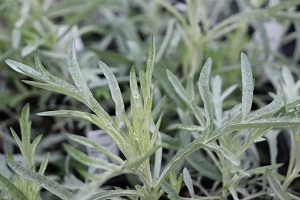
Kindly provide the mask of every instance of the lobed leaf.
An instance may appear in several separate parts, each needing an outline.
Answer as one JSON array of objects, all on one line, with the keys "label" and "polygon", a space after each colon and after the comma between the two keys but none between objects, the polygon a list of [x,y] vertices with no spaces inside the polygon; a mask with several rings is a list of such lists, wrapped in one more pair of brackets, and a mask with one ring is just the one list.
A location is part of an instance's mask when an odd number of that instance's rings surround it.
[{"label": "lobed leaf", "polygon": [[64,187],[58,183],[45,176],[32,171],[23,166],[17,162],[7,157],[6,160],[9,167],[19,175],[33,182],[38,184],[44,188],[62,199],[71,200],[74,195],[74,194]]},{"label": "lobed leaf", "polygon": [[241,55],[241,64],[242,82],[242,89],[243,87],[242,94],[242,117],[244,121],[247,117],[250,111],[252,106],[253,94],[254,86],[253,81],[253,77],[250,63],[247,57],[243,52]]}]

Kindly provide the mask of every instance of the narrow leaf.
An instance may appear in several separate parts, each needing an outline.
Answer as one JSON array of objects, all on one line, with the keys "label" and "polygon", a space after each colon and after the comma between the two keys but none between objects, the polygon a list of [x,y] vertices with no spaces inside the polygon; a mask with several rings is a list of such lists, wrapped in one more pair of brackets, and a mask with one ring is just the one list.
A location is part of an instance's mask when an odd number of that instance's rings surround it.
[{"label": "narrow leaf", "polygon": [[183,172],[183,177],[186,187],[187,187],[190,194],[192,198],[195,197],[195,194],[193,186],[193,182],[189,172],[186,167],[185,169],[184,167]]},{"label": "narrow leaf", "polygon": [[163,114],[164,113],[162,113],[159,118],[155,126],[155,129],[153,134],[151,140],[150,146],[154,146],[156,142],[159,132],[159,129],[161,122]]},{"label": "narrow leaf", "polygon": [[192,153],[201,148],[204,147],[203,143],[201,143],[203,140],[203,136],[201,136],[196,139],[183,148],[178,151],[175,156],[171,159],[162,172],[158,180],[157,181],[157,186],[160,186],[174,167],[181,161]]},{"label": "narrow leaf", "polygon": [[173,87],[178,96],[180,96],[180,97],[193,112],[194,110],[195,116],[201,125],[201,126],[205,126],[205,120],[200,109],[192,100],[193,97],[189,96],[189,94],[184,88],[177,77],[171,72],[171,71],[167,70],[167,74],[168,78],[172,84]]},{"label": "narrow leaf", "polygon": [[108,191],[102,191],[95,194],[87,200],[106,200],[110,198],[123,196],[130,197],[135,197],[146,198],[145,195],[137,191],[133,190],[112,190]]},{"label": "narrow leaf", "polygon": [[163,146],[161,145],[157,145],[153,147],[150,150],[139,157],[135,159],[131,160],[126,160],[123,165],[122,168],[122,169],[126,169],[126,168],[130,169],[131,167],[136,166],[134,167],[138,166],[143,163],[146,159],[150,158],[151,155],[157,151],[157,149],[161,148]]},{"label": "narrow leaf", "polygon": [[155,40],[154,35],[152,35],[150,45],[148,52],[147,63],[147,67],[146,71],[147,81],[149,84],[151,83],[152,75],[154,69],[155,57]]},{"label": "narrow leaf", "polygon": [[189,164],[190,165],[196,170],[200,173],[201,176],[209,177],[208,178],[213,180],[220,181],[222,180],[222,176],[221,173],[215,164],[212,163],[207,161],[208,160],[201,158],[199,160],[199,155],[194,156],[192,155],[186,159]]},{"label": "narrow leaf", "polygon": [[77,60],[75,48],[75,41],[72,41],[70,46],[69,49],[67,59],[67,63],[69,70],[69,71],[76,86],[79,90],[82,95],[84,95],[85,98],[89,98],[91,94],[90,95],[90,91],[81,73],[79,65]]},{"label": "narrow leaf", "polygon": [[[48,162],[50,154],[51,153],[47,153],[42,162],[39,169],[38,174],[43,175],[45,172]],[[33,191],[39,191],[41,187],[40,185],[36,184],[34,184],[34,188]]]},{"label": "narrow leaf", "polygon": [[243,122],[235,124],[233,124],[227,125],[229,126],[225,128],[224,131],[227,132],[227,129],[231,131],[238,130],[254,128],[262,128],[277,127],[281,126],[298,125],[300,124],[300,119],[298,118],[283,117],[279,117],[277,118],[271,118],[267,119],[255,120],[248,122]]},{"label": "narrow leaf", "polygon": [[237,88],[237,84],[236,84],[234,85],[233,85],[228,88],[223,92],[221,96],[221,100],[223,101]]},{"label": "narrow leaf", "polygon": [[59,110],[55,111],[48,111],[37,113],[37,115],[42,116],[62,117],[66,117],[82,119],[89,121],[93,123],[95,123],[92,117],[93,114],[88,113],[79,111],[67,110]]},{"label": "narrow leaf", "polygon": [[28,169],[17,162],[7,157],[6,159],[9,166],[10,167],[19,175],[33,182],[38,184],[47,190],[54,194],[63,199],[71,200],[74,195],[74,194],[64,187],[58,183],[43,175],[41,175]]},{"label": "narrow leaf", "polygon": [[150,96],[150,86],[147,79],[147,75],[142,69],[139,74],[140,85],[141,91],[143,98],[144,102],[144,106],[145,106],[151,97]]},{"label": "narrow leaf", "polygon": [[228,182],[224,184],[222,189],[224,190],[228,190],[233,187],[234,184],[240,179],[240,175],[236,174],[234,174],[234,175]]},{"label": "narrow leaf", "polygon": [[214,109],[213,104],[212,95],[209,88],[209,81],[210,73],[212,65],[212,61],[211,58],[209,58],[203,67],[201,71],[198,83],[199,87],[200,94],[204,104],[204,108],[207,116],[206,125],[209,130],[212,130],[213,126],[213,121]]},{"label": "narrow leaf", "polygon": [[45,171],[48,164],[48,160],[49,160],[50,153],[47,153],[42,162],[39,169],[38,173],[42,175],[43,175]]},{"label": "narrow leaf", "polygon": [[86,100],[82,98],[82,97],[79,93],[77,89],[66,88],[59,85],[56,85],[47,83],[43,83],[32,81],[23,80],[23,82],[27,84],[38,88],[45,89],[51,91],[58,92],[65,95],[70,96],[74,98],[83,103],[87,102],[86,101]]},{"label": "narrow leaf", "polygon": [[104,130],[113,140],[118,146],[123,153],[124,151],[124,144],[126,144],[126,140],[113,128],[111,123],[103,116],[102,117],[104,118],[99,117],[94,114],[79,111],[65,110],[60,110],[56,111],[50,111],[38,113],[38,115],[43,116],[47,116],[66,117],[70,117],[74,118],[83,119],[91,122],[98,126],[100,128]]},{"label": "narrow leaf", "polygon": [[67,61],[68,68],[74,82],[80,93],[85,100],[88,107],[99,116],[104,116],[102,117],[109,121],[111,120],[111,118],[108,114],[101,106],[96,100],[93,96],[84,79],[81,73],[79,65],[77,60],[75,48],[75,41],[72,41],[68,52]]},{"label": "narrow leaf", "polygon": [[41,73],[30,67],[26,65],[19,62],[12,60],[8,59],[5,61],[7,65],[8,65],[14,70],[19,73],[24,74],[31,77],[36,79],[39,80],[43,81],[43,77]]},{"label": "narrow leaf", "polygon": [[[132,113],[136,113],[138,117],[141,120],[143,117],[143,112],[140,111],[143,109],[141,109],[143,105],[142,106],[142,101],[140,95],[140,93],[138,87],[136,76],[136,72],[134,67],[132,67],[130,71],[130,84],[131,100],[131,105]],[[136,115],[133,115],[134,120]],[[134,112],[137,111],[140,110],[139,112]]]},{"label": "narrow leaf", "polygon": [[251,68],[250,63],[247,57],[243,52],[241,55],[241,64],[242,82],[242,89],[243,87],[242,94],[242,113],[243,119],[246,119],[250,111],[252,106],[253,94],[254,87],[252,71]]},{"label": "narrow leaf", "polygon": [[87,166],[94,167],[107,170],[117,170],[118,168],[119,167],[115,165],[110,163],[103,159],[92,157],[89,156],[85,154],[73,147],[67,144],[63,144],[64,148],[69,155],[76,160],[81,163]]},{"label": "narrow leaf", "polygon": [[256,175],[265,174],[266,172],[266,170],[274,170],[278,169],[278,168],[283,166],[282,162],[281,164],[269,165],[261,167],[259,167],[252,169],[246,171],[246,173],[250,174],[251,175]]},{"label": "narrow leaf", "polygon": [[205,128],[200,126],[194,125],[179,125],[175,127],[181,129],[191,131],[201,132],[205,130]]},{"label": "narrow leaf", "polygon": [[70,139],[74,141],[87,147],[89,147],[93,148],[99,152],[102,153],[115,162],[121,164],[123,163],[123,160],[119,157],[112,153],[105,147],[96,143],[89,139],[85,137],[72,134],[67,134]]},{"label": "narrow leaf", "polygon": [[[43,66],[38,55],[35,58],[35,64],[37,71],[38,71],[43,74],[43,79],[46,83],[53,84],[58,86],[63,87],[69,90],[74,91],[78,91],[75,87],[66,81],[62,79],[55,76],[54,76],[47,71]],[[58,89],[56,92],[60,92]]]},{"label": "narrow leaf", "polygon": [[41,133],[40,135],[39,135],[36,137],[34,139],[31,145],[31,151],[34,156],[37,146],[41,140],[43,136]]},{"label": "narrow leaf", "polygon": [[250,114],[247,120],[259,119],[260,118],[271,116],[278,111],[279,111],[284,104],[284,93],[282,83],[279,79],[277,82],[277,94],[274,100],[269,104]]},{"label": "narrow leaf", "polygon": [[[153,177],[154,179],[158,179],[161,171],[162,161],[163,149],[161,148],[159,149],[155,152],[155,155],[154,168]],[[157,140],[156,141],[156,145],[161,145],[162,141],[161,140],[161,134],[158,134]]]},{"label": "narrow leaf", "polygon": [[203,144],[204,146],[205,147],[219,154],[220,154],[230,161],[230,162],[236,166],[239,166],[240,165],[240,161],[237,159],[235,155],[228,150],[223,147],[212,143],[207,143],[209,144]]},{"label": "narrow leaf", "polygon": [[[65,90],[74,91],[72,92],[77,92],[77,90],[74,86],[63,80],[50,74],[50,73],[45,70],[40,61],[38,57],[36,57],[35,61],[37,70],[34,69],[28,66],[18,62],[11,60],[6,60],[6,63],[13,69],[18,72],[26,75],[40,81],[48,83],[50,85],[54,85],[59,87],[61,87],[56,89],[52,87],[53,88],[48,90],[59,92],[61,88],[65,88]],[[39,82],[31,82],[36,84]],[[30,84],[30,81],[27,83]],[[49,88],[44,88],[47,89]]]},{"label": "narrow leaf", "polygon": [[0,173],[0,186],[4,193],[10,197],[11,199],[22,200],[27,200],[26,196],[7,178]]},{"label": "narrow leaf", "polygon": [[190,101],[191,99],[188,94],[188,93],[184,88],[177,77],[171,72],[172,71],[167,70],[167,75],[174,88],[176,92],[182,99],[187,105],[191,105],[191,101]]},{"label": "narrow leaf", "polygon": [[166,193],[168,194],[169,198],[169,199],[174,200],[182,200],[184,199],[179,196],[171,185],[165,181],[164,181],[161,186]]},{"label": "narrow leaf", "polygon": [[278,180],[276,178],[269,170],[266,170],[266,174],[268,179],[268,181],[273,191],[277,197],[281,200],[291,200],[291,199],[284,191]]},{"label": "narrow leaf", "polygon": [[119,129],[123,126],[124,123],[123,114],[125,112],[123,99],[121,91],[119,87],[119,85],[115,76],[112,72],[107,65],[100,61],[99,60],[98,64],[106,78],[107,79],[111,94],[112,98],[115,103],[115,107],[116,117],[117,123],[116,123]]},{"label": "narrow leaf", "polygon": [[245,151],[246,151],[251,144],[256,142],[268,129],[269,128],[260,128],[256,129],[251,129],[247,135],[247,137],[244,143],[240,149],[239,148],[238,155],[240,155]]},{"label": "narrow leaf", "polygon": [[23,147],[22,142],[17,134],[14,130],[15,129],[10,128],[10,130],[12,134],[20,149],[22,154],[24,155],[25,152],[23,152],[22,145]]}]

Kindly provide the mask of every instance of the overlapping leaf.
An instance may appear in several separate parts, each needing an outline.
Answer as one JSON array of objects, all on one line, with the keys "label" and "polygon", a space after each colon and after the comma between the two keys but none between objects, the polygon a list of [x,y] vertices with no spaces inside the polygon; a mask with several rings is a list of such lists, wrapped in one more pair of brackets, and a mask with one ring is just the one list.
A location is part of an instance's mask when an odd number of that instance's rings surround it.
[{"label": "overlapping leaf", "polygon": [[48,190],[62,199],[71,200],[74,195],[74,194],[64,187],[58,183],[45,176],[32,171],[23,166],[17,162],[9,158],[6,159],[8,165],[19,175],[29,180],[38,184],[44,188]]}]

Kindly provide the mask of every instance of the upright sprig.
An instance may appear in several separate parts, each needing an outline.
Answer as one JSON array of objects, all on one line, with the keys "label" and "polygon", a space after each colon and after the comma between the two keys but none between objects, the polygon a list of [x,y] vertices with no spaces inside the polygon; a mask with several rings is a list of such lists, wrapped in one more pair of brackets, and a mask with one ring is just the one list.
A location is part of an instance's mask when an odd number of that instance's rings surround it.
[{"label": "upright sprig", "polygon": [[[80,151],[68,144],[64,144],[64,148],[72,158],[89,167],[94,167],[104,169],[105,173],[101,175],[96,175],[92,176],[86,173],[82,173],[92,182],[79,192],[77,196],[69,195],[73,198],[81,199],[86,198],[91,194],[85,195],[85,190],[95,189],[109,179],[117,175],[124,173],[132,173],[138,175],[143,184],[143,186],[131,195],[144,196],[149,198],[153,198],[157,195],[152,191],[153,187],[152,172],[150,168],[150,156],[162,146],[156,145],[156,140],[159,134],[159,128],[162,117],[160,117],[153,132],[150,132],[150,126],[152,122],[152,104],[155,85],[152,87],[152,76],[154,67],[155,55],[155,44],[154,39],[152,36],[148,55],[146,71],[141,70],[139,74],[139,88],[134,66],[130,71],[131,110],[131,117],[127,116],[121,91],[116,78],[107,65],[100,61],[98,63],[108,82],[112,98],[115,104],[115,117],[110,116],[96,100],[87,85],[81,73],[79,65],[76,56],[74,42],[71,43],[68,53],[67,64],[70,73],[74,83],[73,85],[49,73],[42,65],[38,57],[36,59],[36,69],[30,67],[12,60],[5,61],[10,67],[16,71],[31,77],[39,81],[23,81],[26,83],[37,87],[54,91],[73,97],[87,106],[93,113],[84,112],[72,110],[66,110],[50,111],[39,113],[42,116],[69,117],[83,119],[89,121],[97,126],[108,134],[116,144],[125,157],[125,161],[104,147],[85,137],[69,134],[70,139],[84,146],[93,148],[108,157],[115,162],[110,164],[107,160],[92,157]],[[45,188],[61,196],[65,196],[53,188]],[[124,193],[112,192],[117,196]],[[101,193],[93,195],[99,197]]]},{"label": "upright sprig", "polygon": [[[220,101],[213,99],[217,93],[224,99],[236,87],[231,87],[222,94],[219,82],[219,88],[212,88],[214,96],[210,93],[209,84],[210,69],[212,64],[209,58],[201,71],[198,86],[204,107],[204,111],[197,105],[194,100],[184,88],[177,77],[169,71],[167,72],[169,80],[173,84],[174,90],[185,103],[198,121],[199,125],[196,130],[193,124],[190,126],[194,131],[199,130],[199,137],[183,148],[174,156],[162,172],[160,177],[156,183],[157,186],[162,185],[166,192],[170,193],[168,186],[164,181],[178,163],[197,150],[202,148],[216,153],[218,160],[214,160],[218,166],[220,166],[223,178],[222,181],[223,187],[222,198],[228,198],[229,193],[234,199],[238,199],[237,189],[239,185],[240,180],[253,174],[267,174],[269,183],[271,187],[279,198],[289,196],[285,193],[284,189],[291,179],[285,181],[283,187],[278,183],[273,173],[266,173],[266,171],[279,167],[279,165],[275,166],[267,166],[263,169],[257,168],[249,170],[241,168],[242,159],[241,154],[248,149],[250,145],[260,140],[264,133],[273,128],[284,126],[292,127],[294,133],[300,122],[299,118],[295,118],[289,117],[283,112],[285,107],[290,108],[299,105],[299,97],[291,102],[285,102],[282,81],[278,77],[277,84],[277,95],[271,103],[255,111],[251,112],[254,86],[251,65],[246,55],[242,52],[241,57],[242,91],[242,99],[241,104],[233,108],[232,111],[226,112],[227,117],[222,112],[222,107],[219,106]],[[244,142],[241,141],[239,132],[245,129],[249,131]],[[280,187],[280,191],[275,189]],[[297,174],[298,170],[293,172]],[[226,118],[225,121],[222,116]]]},{"label": "upright sprig", "polygon": [[[134,66],[130,72],[130,93],[131,113],[127,115],[119,85],[115,76],[105,64],[99,61],[99,66],[107,79],[112,98],[115,104],[115,116],[110,116],[96,100],[87,86],[81,73],[77,60],[74,44],[71,44],[68,54],[67,64],[73,80],[74,85],[48,73],[36,57],[36,69],[11,60],[6,61],[9,66],[16,71],[31,77],[39,81],[23,81],[31,85],[62,93],[73,97],[87,106],[93,113],[70,110],[49,111],[38,114],[44,116],[69,117],[87,120],[96,125],[111,137],[125,157],[125,159],[112,153],[106,148],[85,137],[69,134],[71,140],[84,146],[92,148],[113,160],[113,164],[104,159],[92,157],[68,144],[64,144],[64,148],[71,157],[84,165],[103,169],[105,173],[98,175],[80,171],[90,182],[79,191],[76,195],[52,180],[34,171],[35,167],[32,159],[27,152],[31,144],[28,136],[24,135],[24,146],[21,150],[26,157],[27,168],[11,159],[7,160],[9,166],[20,176],[48,190],[63,199],[101,199],[124,196],[155,200],[159,199],[164,190],[171,198],[180,199],[179,193],[182,177],[177,178],[173,170],[181,161],[201,148],[210,152],[210,156],[215,156],[214,161],[222,171],[222,198],[227,198],[230,194],[234,199],[238,199],[238,188],[241,179],[254,174],[265,174],[270,187],[278,198],[287,199],[293,195],[285,191],[290,182],[297,176],[299,160],[291,160],[292,166],[289,170],[289,178],[281,185],[276,175],[272,170],[279,167],[279,165],[252,169],[243,169],[241,156],[253,142],[259,141],[265,132],[275,127],[285,126],[292,127],[292,134],[298,142],[298,127],[300,123],[299,118],[289,116],[298,111],[290,109],[296,107],[300,102],[299,97],[290,102],[284,102],[283,86],[279,78],[277,82],[277,95],[271,103],[251,113],[254,87],[251,67],[248,59],[245,54],[241,54],[242,90],[242,97],[241,104],[231,112],[222,112],[222,106],[216,105],[219,101],[213,99],[217,93],[223,99],[229,95],[235,87],[231,87],[221,94],[220,80],[217,88],[210,89],[210,75],[212,62],[209,58],[200,72],[198,87],[204,108],[200,107],[195,100],[193,92],[186,91],[176,76],[169,71],[167,73],[169,80],[173,84],[174,90],[194,115],[199,125],[191,125],[191,129],[199,132],[194,135],[195,139],[178,151],[161,172],[162,150],[158,151],[162,144],[156,140],[160,138],[159,128],[162,116],[158,120],[153,131],[151,126],[153,122],[152,115],[152,107],[153,95],[156,84],[152,85],[152,75],[154,66],[155,54],[154,38],[152,38],[145,71],[140,70],[138,80]],[[136,186],[136,190],[114,190],[92,193],[107,180],[123,173],[131,173],[137,175],[142,182],[142,186]],[[192,197],[199,198],[195,194],[191,176],[186,168],[183,172],[184,181]],[[240,141],[239,132],[245,129],[250,130],[244,142]],[[154,171],[150,166],[150,156],[157,151],[154,165]],[[14,188],[13,183],[1,184],[4,189]],[[28,125],[21,125],[21,131],[29,131]],[[29,111],[24,111],[23,118],[27,122]],[[33,146],[40,140],[38,136],[33,142]],[[8,178],[0,176],[2,182]],[[23,195],[19,190],[15,195]],[[21,143],[20,139],[16,137],[17,143]],[[184,127],[189,130],[189,125]],[[20,123],[24,123],[21,119]]]},{"label": "upright sprig", "polygon": [[[4,176],[0,174],[0,186],[10,198],[15,199],[26,199],[39,200],[39,192],[41,188],[38,184],[27,179],[21,174],[18,173],[18,167],[16,167],[21,165],[15,161],[11,154],[10,156],[7,157],[7,163],[10,167],[10,168],[17,173],[14,177],[15,183],[8,179]],[[11,127],[11,132],[19,147],[25,161],[27,167],[27,171],[31,170],[34,174],[36,170],[35,153],[37,146],[42,139],[42,135],[37,136],[31,143],[31,120],[29,119],[30,111],[29,104],[26,104],[23,108],[19,121],[21,133],[21,139],[15,131]],[[49,155],[48,153],[44,158],[37,173],[41,176],[43,175],[46,169],[48,163]],[[26,167],[21,167],[22,169]]]}]

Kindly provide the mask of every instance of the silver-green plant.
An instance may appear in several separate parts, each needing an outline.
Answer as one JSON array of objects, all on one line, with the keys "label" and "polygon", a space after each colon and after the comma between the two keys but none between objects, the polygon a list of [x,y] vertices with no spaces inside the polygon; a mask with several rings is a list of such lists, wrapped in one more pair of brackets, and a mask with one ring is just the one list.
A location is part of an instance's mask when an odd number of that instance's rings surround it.
[{"label": "silver-green plant", "polygon": [[[124,159],[110,152],[104,147],[85,137],[71,134],[68,135],[71,140],[84,146],[93,148],[103,154],[115,162],[111,163],[106,160],[89,156],[70,145],[64,144],[65,149],[71,157],[86,166],[100,168],[106,171],[102,174],[94,174],[82,173],[89,181],[81,190],[72,192],[50,179],[35,172],[29,166],[25,167],[14,161],[8,159],[8,164],[18,175],[43,187],[63,199],[106,199],[119,196],[126,196],[134,199],[151,200],[158,200],[165,191],[171,199],[186,199],[179,196],[181,185],[183,180],[189,191],[192,199],[201,199],[202,197],[195,194],[191,175],[187,169],[183,169],[183,178],[176,176],[175,169],[181,162],[200,149],[208,150],[211,156],[222,173],[222,192],[216,196],[204,197],[208,199],[226,199],[231,195],[234,199],[238,199],[238,191],[241,180],[254,174],[266,174],[270,187],[280,199],[289,199],[293,194],[278,182],[278,175],[271,170],[279,166],[270,166],[252,169],[244,169],[241,165],[241,157],[251,144],[259,141],[263,134],[274,127],[287,126],[297,127],[300,123],[299,118],[294,118],[285,114],[291,109],[296,107],[300,102],[299,98],[290,102],[285,102],[281,83],[279,79],[277,95],[271,103],[251,113],[254,85],[251,67],[245,54],[241,54],[242,92],[242,103],[226,114],[222,110],[222,101],[216,101],[216,95],[221,99],[226,97],[234,88],[229,89],[221,94],[220,82],[213,90],[213,95],[210,90],[210,73],[212,65],[212,60],[208,59],[201,71],[197,86],[203,102],[204,108],[199,107],[195,102],[195,92],[188,91],[182,86],[178,78],[169,71],[167,73],[176,93],[194,114],[198,124],[182,127],[188,130],[193,130],[195,139],[181,148],[163,168],[161,147],[169,148],[168,143],[161,143],[159,130],[162,114],[157,122],[154,129],[150,128],[153,123],[152,111],[153,94],[157,84],[152,85],[152,76],[155,59],[155,43],[152,37],[145,71],[141,70],[139,74],[139,85],[134,66],[130,72],[130,115],[126,114],[123,98],[118,82],[108,66],[99,60],[99,66],[107,79],[112,98],[115,104],[115,116],[110,116],[93,96],[82,75],[76,57],[74,43],[71,44],[68,54],[67,63],[74,85],[50,74],[42,65],[38,57],[35,61],[36,69],[10,59],[5,62],[16,71],[38,80],[23,82],[40,88],[58,92],[73,97],[87,106],[93,113],[70,110],[61,110],[38,113],[42,116],[69,117],[83,119],[95,124],[109,135],[126,158]],[[118,175],[126,173],[135,174],[140,180],[142,185],[136,185],[135,189],[125,190],[118,189],[101,191],[100,187],[106,181]],[[249,131],[245,141],[241,142],[238,132],[245,129]],[[151,165],[150,158],[155,153],[154,165]],[[193,88],[192,83],[189,88]]]},{"label": "silver-green plant", "polygon": [[[299,120],[298,115],[293,114],[300,101],[299,96],[287,101],[280,76],[275,77],[277,90],[277,95],[271,103],[253,112],[250,112],[252,107],[254,84],[251,67],[247,57],[242,52],[241,57],[242,91],[242,103],[227,111],[223,111],[222,104],[224,100],[237,86],[233,86],[222,92],[221,78],[217,76],[213,79],[212,86],[212,94],[210,91],[210,84],[209,77],[211,65],[211,60],[208,60],[204,66],[199,78],[198,87],[204,106],[204,110],[195,104],[193,89],[185,89],[182,85],[177,77],[168,70],[168,77],[174,88],[174,90],[180,98],[184,101],[188,108],[194,115],[197,122],[189,126],[185,125],[180,128],[193,131],[196,138],[193,142],[178,152],[184,150],[193,143],[200,145],[201,143],[213,148],[206,147],[209,156],[214,163],[222,173],[222,192],[221,196],[226,199],[230,193],[234,199],[239,199],[238,195],[244,195],[239,192],[245,189],[240,186],[241,179],[261,174],[265,174],[271,188],[279,199],[289,199],[296,196],[291,192],[286,192],[287,185],[299,175],[298,158],[295,154],[296,150],[300,144],[297,140],[299,134],[298,129]],[[263,135],[274,128],[284,126],[290,128],[292,133],[292,145],[289,170],[285,180],[278,179],[279,175],[273,171],[282,165],[275,164],[268,166],[253,168],[242,168],[242,162],[244,153],[249,148],[251,144],[264,140]],[[240,131],[247,130],[246,138],[242,142]],[[259,195],[266,195],[268,189],[264,188]],[[216,152],[217,158],[213,154],[208,151]],[[204,131],[199,133],[199,129]],[[253,198],[258,196],[253,194]],[[288,80],[284,79],[285,83]]]},{"label": "silver-green plant", "polygon": [[[70,139],[88,147],[91,147],[104,154],[116,163],[114,164],[110,163],[106,160],[93,158],[66,144],[64,146],[66,151],[76,160],[90,167],[97,167],[106,170],[104,174],[86,177],[93,177],[91,183],[87,186],[86,190],[92,191],[92,188],[97,188],[110,178],[125,173],[131,173],[135,174],[140,178],[144,185],[131,194],[152,199],[159,198],[160,194],[153,191],[153,180],[150,167],[149,158],[162,145],[156,145],[156,140],[159,132],[160,118],[153,133],[150,133],[150,126],[152,122],[152,117],[151,113],[152,107],[153,94],[155,87],[151,87],[152,74],[154,65],[155,51],[154,41],[152,40],[148,55],[147,66],[146,72],[140,71],[139,77],[140,89],[139,89],[135,70],[133,67],[130,73],[131,105],[131,120],[126,116],[122,95],[117,80],[113,74],[105,64],[99,61],[99,65],[107,79],[111,92],[112,97],[116,105],[115,110],[116,113],[114,118],[109,115],[96,100],[87,86],[80,72],[79,66],[76,57],[75,48],[73,42],[70,48],[67,61],[69,70],[76,86],[70,84],[63,80],[48,73],[44,68],[38,58],[36,58],[36,70],[23,64],[11,60],[7,60],[7,64],[17,71],[42,82],[28,81],[24,81],[28,84],[42,88],[62,93],[73,97],[88,106],[94,114],[84,112],[67,110],[52,111],[41,113],[38,115],[49,116],[70,117],[84,119],[93,123],[106,132],[112,139],[127,159],[123,160],[118,156],[113,154],[103,147],[88,139],[81,136],[69,135]],[[61,197],[70,198],[69,192],[64,191],[60,195],[52,188],[45,188]],[[85,187],[76,197],[81,200],[92,193],[85,194]],[[112,194],[118,196],[130,193],[122,191],[118,192]],[[91,198],[99,198],[107,193],[100,193]]]},{"label": "silver-green plant", "polygon": [[[35,157],[35,153],[37,146],[42,138],[42,135],[37,136],[31,143],[31,122],[29,118],[30,111],[29,110],[29,104],[24,106],[21,115],[19,119],[21,134],[21,139],[18,135],[12,128],[11,132],[20,149],[25,161],[27,169],[32,171],[29,172],[35,173],[36,169]],[[12,181],[0,173],[0,186],[6,194],[10,199],[20,199],[24,200],[27,199],[38,200],[40,197],[39,190],[40,192],[41,186],[40,185],[25,178],[20,174],[16,174],[14,177],[14,181]],[[48,163],[49,155],[48,153],[44,158],[41,164],[37,174],[41,176],[43,175],[46,169]],[[14,159],[12,155],[7,156],[7,163],[13,170],[17,170],[19,165]]]}]

